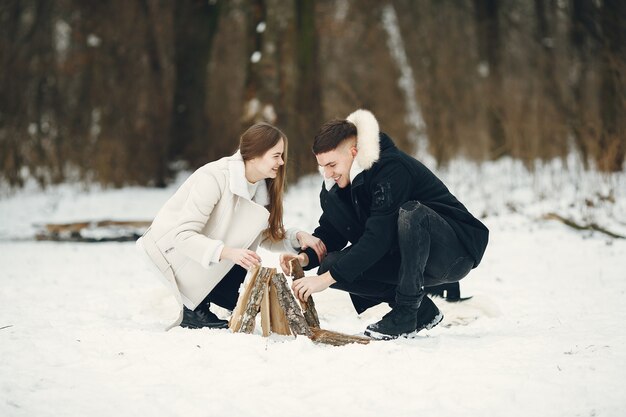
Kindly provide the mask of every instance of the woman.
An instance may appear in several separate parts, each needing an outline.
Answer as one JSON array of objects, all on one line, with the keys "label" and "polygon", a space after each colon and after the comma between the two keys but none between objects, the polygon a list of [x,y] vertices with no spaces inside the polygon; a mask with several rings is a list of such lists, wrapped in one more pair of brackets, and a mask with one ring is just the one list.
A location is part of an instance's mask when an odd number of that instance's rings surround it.
[{"label": "woman", "polygon": [[259,245],[274,252],[288,251],[294,252],[301,248],[312,247],[322,258],[325,252],[324,244],[318,239],[305,232],[292,229],[285,230],[282,222],[287,138],[279,129],[264,122],[252,126],[241,135],[239,149],[234,155],[206,164],[193,173],[159,211],[151,226],[137,243],[143,249],[174,291],[182,311],[175,325],[191,328],[227,328],[227,321],[218,319],[209,309],[210,302],[231,310],[235,307],[239,288],[249,268],[260,264],[261,259],[254,251]]}]

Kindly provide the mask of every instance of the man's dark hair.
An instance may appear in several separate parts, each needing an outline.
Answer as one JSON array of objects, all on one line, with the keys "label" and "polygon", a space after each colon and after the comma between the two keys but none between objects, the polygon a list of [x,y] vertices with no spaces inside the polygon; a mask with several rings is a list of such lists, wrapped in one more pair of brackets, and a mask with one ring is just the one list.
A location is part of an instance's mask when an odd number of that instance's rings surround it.
[{"label": "man's dark hair", "polygon": [[312,149],[314,154],[316,155],[334,150],[345,140],[357,135],[357,130],[355,125],[347,120],[337,119],[324,123],[315,137]]}]

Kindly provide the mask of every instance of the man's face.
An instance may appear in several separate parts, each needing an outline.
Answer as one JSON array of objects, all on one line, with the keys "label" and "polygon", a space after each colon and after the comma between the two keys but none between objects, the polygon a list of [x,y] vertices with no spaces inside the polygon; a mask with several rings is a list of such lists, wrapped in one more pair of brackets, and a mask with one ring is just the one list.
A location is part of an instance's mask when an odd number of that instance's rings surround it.
[{"label": "man's face", "polygon": [[356,145],[356,139],[349,139],[341,143],[336,149],[323,153],[317,154],[316,157],[319,166],[323,168],[325,178],[332,178],[340,188],[344,188],[350,185],[350,170],[355,157],[357,153]]}]

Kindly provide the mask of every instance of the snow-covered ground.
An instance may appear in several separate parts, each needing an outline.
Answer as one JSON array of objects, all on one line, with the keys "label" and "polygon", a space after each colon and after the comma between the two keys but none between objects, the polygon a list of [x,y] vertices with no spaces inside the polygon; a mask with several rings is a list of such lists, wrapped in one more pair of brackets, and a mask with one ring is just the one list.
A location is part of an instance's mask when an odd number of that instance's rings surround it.
[{"label": "snow-covered ground", "polygon": [[[491,241],[482,264],[462,282],[462,292],[475,298],[457,305],[435,300],[446,315],[443,324],[415,339],[336,347],[315,344],[304,338],[233,334],[225,330],[162,330],[176,315],[174,300],[140,259],[132,243],[77,244],[33,241],[38,225],[53,222],[111,219],[150,220],[177,184],[165,189],[127,188],[115,191],[67,185],[53,187],[43,192],[32,186],[17,192],[2,191],[0,205],[0,416],[263,416],[444,416],[622,416],[626,407],[626,395],[621,385],[626,375],[626,241],[598,233],[576,231],[559,222],[541,219],[549,211],[582,223],[594,223],[626,236],[626,174],[604,176],[555,162],[539,167],[532,177],[519,163],[504,161],[479,166],[459,161],[440,173],[453,192],[491,228]],[[323,328],[357,334],[389,309],[382,305],[357,317],[345,293],[329,290],[315,296]],[[291,186],[286,199],[286,224],[311,230],[315,225],[320,211],[317,199],[321,178],[310,176]],[[277,255],[260,251],[266,266],[277,265]]]}]

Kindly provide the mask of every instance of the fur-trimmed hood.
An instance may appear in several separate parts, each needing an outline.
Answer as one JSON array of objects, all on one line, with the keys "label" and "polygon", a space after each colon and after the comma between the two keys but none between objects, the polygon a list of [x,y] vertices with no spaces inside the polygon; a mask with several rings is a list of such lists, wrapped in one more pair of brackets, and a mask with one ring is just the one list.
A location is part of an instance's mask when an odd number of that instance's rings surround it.
[{"label": "fur-trimmed hood", "polygon": [[[350,114],[346,119],[355,125],[357,130],[357,154],[353,162],[350,172],[350,181],[352,182],[357,175],[365,170],[371,168],[374,163],[380,158],[379,125],[374,115],[369,110],[359,109]],[[326,190],[330,190],[334,184],[333,178],[324,178]],[[323,177],[323,168],[320,171]]]}]

